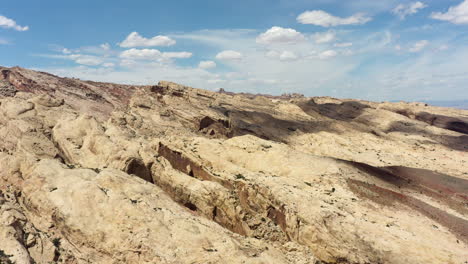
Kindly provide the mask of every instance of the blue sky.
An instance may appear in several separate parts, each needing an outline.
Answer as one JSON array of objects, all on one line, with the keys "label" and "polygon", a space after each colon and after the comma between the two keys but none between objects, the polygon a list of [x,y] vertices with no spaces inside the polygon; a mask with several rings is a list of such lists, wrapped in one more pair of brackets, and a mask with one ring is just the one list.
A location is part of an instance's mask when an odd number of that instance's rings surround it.
[{"label": "blue sky", "polygon": [[468,99],[468,0],[429,0],[415,1],[393,0],[266,0],[232,1],[210,0],[203,1],[183,0],[172,1],[128,0],[98,1],[16,0],[3,3],[0,9],[0,66],[18,66],[51,72],[59,75],[92,80],[139,84],[153,84],[160,80],[170,80],[195,87],[215,90],[222,87],[229,91],[277,94],[297,92],[310,96],[327,96],[376,100],[453,100]]}]

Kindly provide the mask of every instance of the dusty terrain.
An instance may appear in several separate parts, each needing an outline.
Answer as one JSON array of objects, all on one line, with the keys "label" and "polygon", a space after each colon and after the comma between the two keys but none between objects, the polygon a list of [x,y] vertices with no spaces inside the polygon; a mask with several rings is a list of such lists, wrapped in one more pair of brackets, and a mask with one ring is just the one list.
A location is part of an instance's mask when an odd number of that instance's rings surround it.
[{"label": "dusty terrain", "polygon": [[69,79],[15,67],[0,69],[0,249],[0,263],[318,263],[435,263],[460,264],[468,262],[468,111],[435,107],[420,103],[381,103],[323,97],[305,98],[298,96],[280,97],[205,91],[167,82],[152,86],[130,86]]}]

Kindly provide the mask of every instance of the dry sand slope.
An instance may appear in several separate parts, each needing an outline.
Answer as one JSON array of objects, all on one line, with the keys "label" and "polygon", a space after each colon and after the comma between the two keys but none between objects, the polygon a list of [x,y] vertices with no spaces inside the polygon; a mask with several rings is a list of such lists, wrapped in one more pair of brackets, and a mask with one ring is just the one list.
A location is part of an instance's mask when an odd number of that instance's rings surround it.
[{"label": "dry sand slope", "polygon": [[154,86],[130,86],[69,79],[15,67],[0,70],[0,263],[306,263],[447,263],[460,264],[468,262],[468,111],[434,107],[419,103],[380,103],[319,97],[312,98],[260,96],[222,92],[218,93],[162,82]]}]

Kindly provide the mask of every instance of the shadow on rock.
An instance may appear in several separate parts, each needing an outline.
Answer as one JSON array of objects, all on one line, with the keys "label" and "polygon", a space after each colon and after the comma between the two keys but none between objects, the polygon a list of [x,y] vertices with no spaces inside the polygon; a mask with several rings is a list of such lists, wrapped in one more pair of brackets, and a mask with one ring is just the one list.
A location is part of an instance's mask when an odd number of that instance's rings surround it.
[{"label": "shadow on rock", "polygon": [[312,99],[306,102],[301,102],[297,104],[306,114],[312,115],[315,113],[337,120],[344,121],[350,121],[360,116],[366,108],[371,108],[367,105],[363,104],[359,102],[344,102],[340,104],[327,103],[323,104],[318,104]]},{"label": "shadow on rock", "polygon": [[279,119],[268,113],[262,112],[252,111],[230,110],[222,108],[216,109],[229,118],[230,131],[227,136],[231,138],[248,134],[256,136],[263,139],[286,143],[289,136],[291,136],[295,131],[306,133],[315,133],[325,131],[336,133],[340,133],[333,125],[333,121],[307,121],[287,120]]},{"label": "shadow on rock", "polygon": [[423,129],[412,123],[404,122],[400,121],[396,121],[391,124],[389,129],[387,129],[384,133],[399,132],[410,134],[420,135],[428,138],[438,142],[443,145],[454,150],[463,151],[468,151],[468,135],[455,136],[443,135],[438,135],[431,133],[428,131]]}]

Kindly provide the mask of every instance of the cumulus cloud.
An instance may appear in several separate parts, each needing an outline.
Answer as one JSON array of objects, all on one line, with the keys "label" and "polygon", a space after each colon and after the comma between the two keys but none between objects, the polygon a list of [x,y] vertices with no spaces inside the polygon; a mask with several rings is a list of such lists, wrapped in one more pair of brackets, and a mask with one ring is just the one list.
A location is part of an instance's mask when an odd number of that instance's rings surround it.
[{"label": "cumulus cloud", "polygon": [[133,48],[128,50],[123,51],[120,55],[120,59],[121,58],[129,60],[149,60],[160,61],[164,59],[179,58],[190,58],[193,54],[189,52],[160,52],[159,50],[155,49],[137,49]]},{"label": "cumulus cloud", "polygon": [[241,53],[236,51],[231,50],[227,50],[221,52],[216,55],[216,59],[225,60],[239,60],[243,57]]},{"label": "cumulus cloud", "polygon": [[123,42],[119,43],[120,47],[126,48],[143,47],[165,46],[171,46],[175,44],[177,42],[169,37],[160,35],[149,39],[141,36],[140,34],[136,32],[131,32]]},{"label": "cumulus cloud", "polygon": [[27,26],[22,26],[18,25],[15,21],[9,18],[0,15],[0,27],[9,29],[13,29],[19,31],[25,31],[29,30],[29,27]]},{"label": "cumulus cloud", "polygon": [[159,50],[153,49],[137,49],[133,48],[128,50],[123,51],[120,55],[120,57],[125,59],[140,60],[156,60],[161,59],[162,55],[162,54]]},{"label": "cumulus cloud", "polygon": [[299,58],[299,56],[295,53],[292,51],[280,51],[282,52],[272,50],[272,51],[267,52],[266,55],[269,58],[282,60],[280,61],[291,61],[298,60]]},{"label": "cumulus cloud", "polygon": [[410,52],[414,52],[413,53],[422,51],[429,43],[430,42],[426,40],[422,40],[417,42],[409,49]]},{"label": "cumulus cloud", "polygon": [[318,58],[322,60],[325,60],[330,59],[337,56],[339,54],[334,50],[328,50],[324,51],[318,54]]},{"label": "cumulus cloud", "polygon": [[279,58],[280,54],[280,52],[272,50],[270,52],[269,50],[266,54],[266,57],[271,58],[275,58],[273,59]]},{"label": "cumulus cloud", "polygon": [[315,42],[319,44],[326,43],[333,41],[335,39],[336,35],[333,31],[326,31],[328,32],[316,33],[314,35]]},{"label": "cumulus cloud", "polygon": [[400,4],[392,10],[392,13],[397,16],[401,19],[405,19],[405,17],[409,15],[416,14],[419,10],[427,7],[427,5],[419,1],[418,2],[414,2],[407,4]]},{"label": "cumulus cloud", "polygon": [[105,43],[103,44],[102,45],[101,43],[100,48],[107,51],[110,50],[111,47],[109,43]]},{"label": "cumulus cloud", "polygon": [[[301,92],[310,95],[316,94],[345,97],[359,97],[364,99],[381,100],[405,99],[410,100],[419,100],[425,91],[434,91],[434,98],[450,99],[450,94],[464,94],[463,88],[466,87],[466,75],[468,47],[460,45],[443,35],[445,28],[434,28],[434,38],[430,40],[423,37],[412,36],[415,41],[407,43],[405,38],[400,39],[386,31],[355,30],[347,32],[336,31],[337,37],[343,35],[346,39],[330,42],[332,45],[317,45],[312,38],[296,45],[260,47],[254,43],[260,32],[253,30],[206,30],[190,32],[176,36],[170,35],[176,40],[183,39],[194,46],[203,45],[208,50],[214,50],[213,58],[218,51],[236,51],[241,54],[242,63],[230,63],[215,71],[208,71],[201,68],[198,60],[180,66],[176,63],[163,64],[153,60],[140,60],[119,58],[120,53],[109,53],[109,57],[101,56],[104,61],[99,67],[83,66],[74,67],[58,66],[64,71],[54,71],[58,74],[92,80],[137,84],[152,84],[162,79],[171,80],[194,87],[200,87],[213,90],[222,87],[229,91],[260,93],[281,93],[285,91]],[[415,42],[424,38],[430,41],[423,51],[425,56],[395,56],[395,53],[409,52]],[[444,91],[440,90],[440,85],[426,86],[423,79],[435,80],[439,78],[433,74],[447,74],[456,73],[459,79],[449,77],[445,79],[450,86],[444,84]],[[280,57],[285,49],[297,55],[299,59],[289,62],[281,61]],[[346,57],[349,48],[338,47],[341,42],[353,42],[352,47],[354,54],[352,59]],[[445,52],[428,52],[430,47],[436,49],[443,44],[450,44],[450,49]],[[265,53],[269,50],[276,50],[276,59],[268,58]],[[116,67],[104,67],[104,63],[115,63]],[[396,44],[401,44],[400,52],[393,50]],[[366,82],[362,82],[361,73],[366,74]],[[380,82],[391,77],[392,82]],[[410,82],[415,75],[418,79]],[[387,10],[397,6],[392,4]],[[72,54],[79,52],[74,48]],[[287,52],[282,59],[288,58]],[[423,85],[425,89],[417,89]],[[60,46],[56,51],[62,51]],[[213,59],[219,65],[220,61]],[[60,53],[63,58],[67,55]]]},{"label": "cumulus cloud", "polygon": [[262,44],[274,44],[283,43],[290,44],[299,42],[305,40],[305,38],[303,34],[293,29],[289,28],[284,28],[275,26],[265,32],[261,34],[257,37],[256,42]]},{"label": "cumulus cloud", "polygon": [[192,57],[193,54],[190,52],[163,52],[162,55],[165,58],[188,58]]},{"label": "cumulus cloud", "polygon": [[315,10],[311,11],[307,11],[301,14],[297,17],[297,21],[302,24],[310,24],[325,27],[329,27],[343,25],[359,25],[364,24],[372,20],[372,18],[367,16],[362,13],[358,13],[351,16],[343,18],[334,16],[324,11],[320,10]]},{"label": "cumulus cloud", "polygon": [[63,48],[62,51],[63,54],[70,54],[73,52],[67,48]]},{"label": "cumulus cloud", "polygon": [[283,61],[288,61],[297,60],[299,58],[294,52],[290,51],[283,51],[280,56],[279,59]]},{"label": "cumulus cloud", "polygon": [[431,14],[431,18],[439,20],[446,21],[456,24],[468,24],[468,0],[464,0],[463,2],[456,6],[450,7],[446,13],[436,12],[435,12]]},{"label": "cumulus cloud", "polygon": [[202,69],[206,69],[215,68],[217,66],[215,62],[213,61],[202,61],[200,62],[198,67]]}]

